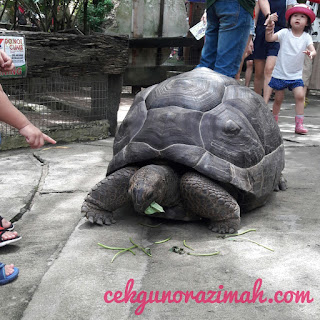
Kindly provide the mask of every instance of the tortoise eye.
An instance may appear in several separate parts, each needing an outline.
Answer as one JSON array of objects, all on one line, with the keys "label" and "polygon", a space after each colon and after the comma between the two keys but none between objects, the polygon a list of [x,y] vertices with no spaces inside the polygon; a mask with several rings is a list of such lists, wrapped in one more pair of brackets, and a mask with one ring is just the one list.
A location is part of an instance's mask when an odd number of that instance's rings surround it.
[{"label": "tortoise eye", "polygon": [[223,131],[227,134],[236,135],[240,132],[241,128],[237,123],[230,119],[226,121]]}]

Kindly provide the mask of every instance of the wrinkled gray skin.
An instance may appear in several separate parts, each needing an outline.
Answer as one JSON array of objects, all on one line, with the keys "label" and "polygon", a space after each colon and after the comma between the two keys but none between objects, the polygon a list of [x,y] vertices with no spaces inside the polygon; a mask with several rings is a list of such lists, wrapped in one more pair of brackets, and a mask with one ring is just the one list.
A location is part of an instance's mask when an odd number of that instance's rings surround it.
[{"label": "wrinkled gray skin", "polygon": [[232,233],[240,228],[240,212],[249,211],[264,204],[274,189],[286,189],[285,182],[281,175],[284,165],[284,149],[279,129],[263,100],[250,89],[239,86],[235,80],[221,75],[205,68],[199,68],[169,79],[138,94],[116,136],[114,144],[114,156],[108,167],[107,176],[93,188],[86,198],[81,210],[91,222],[99,224],[110,224],[114,222],[113,211],[127,204],[132,204],[136,212],[143,214],[146,208],[154,201],[164,207],[166,213],[158,213],[151,216],[188,221],[206,218],[212,231],[223,233]]}]

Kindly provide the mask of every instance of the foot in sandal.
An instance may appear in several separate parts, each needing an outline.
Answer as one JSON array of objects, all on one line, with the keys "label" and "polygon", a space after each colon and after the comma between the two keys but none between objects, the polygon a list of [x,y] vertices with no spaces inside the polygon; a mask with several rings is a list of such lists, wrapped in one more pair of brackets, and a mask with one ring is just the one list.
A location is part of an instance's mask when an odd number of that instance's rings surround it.
[{"label": "foot in sandal", "polygon": [[17,241],[21,239],[21,238],[16,231],[11,231],[9,230],[13,230],[14,227],[13,224],[1,217],[0,218],[0,247],[2,247],[6,245]]},{"label": "foot in sandal", "polygon": [[0,262],[0,285],[3,285],[8,283],[16,279],[19,273],[19,269],[15,267],[14,266],[13,264],[7,265],[4,264]]},{"label": "foot in sandal", "polygon": [[1,216],[0,217],[0,231],[4,229],[7,229],[9,231],[13,231],[14,229],[14,225],[10,222],[5,219]]}]

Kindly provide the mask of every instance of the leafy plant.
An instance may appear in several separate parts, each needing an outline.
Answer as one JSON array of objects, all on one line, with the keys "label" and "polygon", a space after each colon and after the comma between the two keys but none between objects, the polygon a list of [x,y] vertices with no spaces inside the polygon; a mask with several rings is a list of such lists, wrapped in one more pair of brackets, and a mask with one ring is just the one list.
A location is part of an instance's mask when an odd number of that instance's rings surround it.
[{"label": "leafy plant", "polygon": [[[19,5],[23,8],[25,16],[30,20],[33,25],[37,27],[42,31],[46,32],[55,31],[60,31],[73,28],[79,26],[82,28],[82,32],[86,34],[86,31],[101,31],[101,27],[104,21],[106,14],[110,12],[113,7],[113,3],[112,0],[55,0],[51,1],[45,0],[19,0]],[[0,17],[2,17],[5,11],[9,13],[11,17],[11,22],[14,22],[15,5],[15,1],[3,0],[3,5],[0,9]]]},{"label": "leafy plant", "polygon": [[[97,31],[101,31],[101,27],[104,21],[106,14],[110,12],[113,8],[113,4],[111,0],[99,0],[101,1],[94,0],[90,0],[92,1],[88,1],[87,8],[87,23],[90,31],[91,30],[97,32]],[[83,7],[82,5],[81,10],[79,15],[80,21],[85,21],[84,18],[84,5]]]}]

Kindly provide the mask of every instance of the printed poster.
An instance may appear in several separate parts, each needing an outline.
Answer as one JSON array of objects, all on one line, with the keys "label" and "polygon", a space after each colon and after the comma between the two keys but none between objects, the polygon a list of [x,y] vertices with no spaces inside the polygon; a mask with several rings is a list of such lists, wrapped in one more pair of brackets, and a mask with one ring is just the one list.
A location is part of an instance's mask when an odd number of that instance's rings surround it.
[{"label": "printed poster", "polygon": [[0,36],[0,49],[6,52],[10,56],[13,61],[15,68],[11,71],[0,72],[0,78],[18,78],[25,77],[27,72],[25,42],[25,38],[22,36]]},{"label": "printed poster", "polygon": [[203,37],[205,36],[206,26],[206,24],[202,21],[196,24],[196,25],[189,29],[190,31],[197,40],[199,40]]}]

